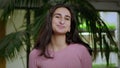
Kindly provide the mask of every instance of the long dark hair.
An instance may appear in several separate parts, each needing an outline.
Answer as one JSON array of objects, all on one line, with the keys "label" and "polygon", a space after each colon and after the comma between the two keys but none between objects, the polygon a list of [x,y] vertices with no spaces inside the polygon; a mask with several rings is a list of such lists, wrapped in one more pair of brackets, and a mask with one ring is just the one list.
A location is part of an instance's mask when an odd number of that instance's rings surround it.
[{"label": "long dark hair", "polygon": [[35,48],[40,50],[41,52],[40,56],[41,55],[42,55],[46,57],[47,58],[51,57],[50,56],[48,51],[48,47],[47,49],[49,43],[51,42],[51,38],[53,33],[52,28],[52,24],[51,26],[52,22],[52,16],[54,12],[57,8],[63,7],[67,9],[68,9],[71,14],[71,28],[70,32],[66,33],[66,42],[67,44],[76,43],[81,44],[87,48],[89,53],[90,53],[91,56],[92,52],[92,51],[88,44],[87,44],[80,39],[79,33],[77,28],[77,24],[76,20],[75,15],[73,12],[73,11],[70,7],[70,6],[63,4],[58,4],[54,6],[53,6],[49,11],[45,22],[43,27],[41,28],[39,36],[37,41],[34,47]]}]

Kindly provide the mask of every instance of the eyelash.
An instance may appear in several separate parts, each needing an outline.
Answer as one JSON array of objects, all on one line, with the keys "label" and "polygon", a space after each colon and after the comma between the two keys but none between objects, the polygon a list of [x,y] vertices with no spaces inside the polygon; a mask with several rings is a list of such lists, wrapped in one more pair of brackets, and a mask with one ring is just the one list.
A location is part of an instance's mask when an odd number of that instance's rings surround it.
[{"label": "eyelash", "polygon": [[65,18],[67,20],[71,20],[69,18]]},{"label": "eyelash", "polygon": [[55,18],[60,18],[60,16],[55,16]]},{"label": "eyelash", "polygon": [[[55,18],[60,18],[60,16],[55,16]],[[65,20],[71,20],[69,18],[65,18]]]}]

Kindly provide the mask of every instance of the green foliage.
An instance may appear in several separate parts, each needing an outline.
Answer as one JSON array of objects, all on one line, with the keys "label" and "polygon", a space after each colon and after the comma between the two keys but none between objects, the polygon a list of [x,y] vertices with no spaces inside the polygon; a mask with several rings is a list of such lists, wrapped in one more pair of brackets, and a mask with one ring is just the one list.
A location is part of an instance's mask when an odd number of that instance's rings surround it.
[{"label": "green foliage", "polygon": [[6,37],[0,40],[0,57],[4,57],[8,59],[10,59],[14,58],[17,54],[17,52],[19,52],[21,47],[23,46],[21,46],[23,41],[22,42],[23,38],[22,40],[24,33],[22,32],[16,32],[14,33],[8,34]]},{"label": "green foliage", "polygon": [[[89,33],[90,33],[92,40],[92,45],[90,45],[93,49],[93,57],[96,57],[98,51],[102,52],[101,53],[101,55],[106,54],[106,59],[109,64],[109,56],[110,50],[108,49],[104,52],[104,48],[108,48],[111,47],[112,46],[117,47],[115,42],[108,28],[104,22],[101,19],[97,10],[86,0],[9,0],[7,6],[3,6],[5,7],[1,17],[0,19],[6,22],[7,22],[8,18],[8,16],[13,14],[15,9],[23,9],[27,11],[34,11],[35,15],[34,19],[35,19],[33,23],[31,23],[31,16],[29,20],[28,18],[26,23],[30,23],[25,25],[26,29],[26,30],[13,33],[10,34],[5,36],[0,42],[0,57],[3,57],[11,59],[11,58],[15,57],[20,50],[21,46],[22,48],[23,46],[22,42],[25,42],[26,46],[29,46],[28,49],[29,50],[30,47],[32,47],[32,45],[28,45],[26,44],[31,43],[30,41],[30,37],[32,36],[34,37],[33,39],[35,40],[39,33],[38,33],[42,26],[43,27],[44,27],[44,23],[46,15],[46,12],[47,14],[49,8],[54,5],[58,3],[61,3],[68,4],[74,9],[76,16],[77,22],[78,22],[77,26],[78,26],[80,32],[80,36],[82,36],[81,33],[85,30]],[[25,19],[27,18],[26,16],[32,13],[30,12],[27,14],[26,12]],[[104,37],[103,36],[103,32],[105,35],[105,37]],[[100,47],[99,49],[97,48],[98,46]],[[104,41],[103,42],[103,37],[104,39]],[[25,40],[29,39],[28,41]],[[83,27],[80,26],[84,25],[83,26]],[[32,30],[29,30],[30,28]],[[84,26],[84,30],[83,28]],[[29,29],[27,29],[28,27]],[[27,55],[29,55],[28,53]],[[30,36],[27,36],[28,35]],[[29,43],[26,43],[27,42]],[[27,52],[29,53],[28,51]]]},{"label": "green foliage", "polygon": [[107,64],[93,64],[92,68],[116,68],[115,64],[111,64],[108,66],[105,65]]}]

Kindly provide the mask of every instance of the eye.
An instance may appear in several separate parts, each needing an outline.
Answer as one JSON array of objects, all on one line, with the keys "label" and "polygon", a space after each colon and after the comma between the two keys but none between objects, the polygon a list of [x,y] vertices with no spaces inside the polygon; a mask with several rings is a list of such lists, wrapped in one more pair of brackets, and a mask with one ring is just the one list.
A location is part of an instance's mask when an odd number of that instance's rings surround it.
[{"label": "eye", "polygon": [[60,16],[58,15],[53,16],[56,18],[60,18]]},{"label": "eye", "polygon": [[69,21],[70,19],[71,18],[67,17],[64,19]]}]

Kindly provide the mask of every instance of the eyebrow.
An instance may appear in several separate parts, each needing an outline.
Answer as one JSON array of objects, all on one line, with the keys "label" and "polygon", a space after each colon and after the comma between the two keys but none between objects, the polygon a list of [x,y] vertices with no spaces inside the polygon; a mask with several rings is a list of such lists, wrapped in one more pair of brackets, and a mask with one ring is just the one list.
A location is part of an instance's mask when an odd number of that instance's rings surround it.
[{"label": "eyebrow", "polygon": [[[61,14],[60,13],[57,13],[53,14],[53,16],[56,15],[60,15],[61,17]],[[71,16],[67,15],[64,16],[71,18]]]}]

